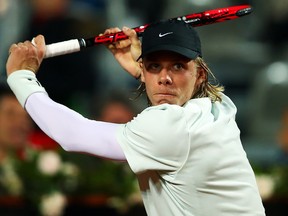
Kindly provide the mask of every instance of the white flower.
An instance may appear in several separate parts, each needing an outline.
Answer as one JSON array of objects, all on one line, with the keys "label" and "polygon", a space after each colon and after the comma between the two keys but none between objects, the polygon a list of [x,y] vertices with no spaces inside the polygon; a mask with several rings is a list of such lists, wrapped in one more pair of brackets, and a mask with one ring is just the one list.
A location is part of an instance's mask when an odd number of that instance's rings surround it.
[{"label": "white flower", "polygon": [[262,175],[257,175],[256,178],[257,183],[261,198],[264,200],[270,198],[274,191],[275,183],[272,177],[266,174],[260,174]]},{"label": "white flower", "polygon": [[66,197],[62,194],[58,192],[54,192],[48,195],[44,195],[41,200],[41,204],[40,209],[43,216],[60,216],[63,214],[67,201]]},{"label": "white flower", "polygon": [[53,151],[49,150],[50,151],[45,151],[40,153],[38,161],[38,167],[40,171],[44,174],[49,175],[53,175],[57,173],[60,169],[61,165],[61,159],[57,153]]}]

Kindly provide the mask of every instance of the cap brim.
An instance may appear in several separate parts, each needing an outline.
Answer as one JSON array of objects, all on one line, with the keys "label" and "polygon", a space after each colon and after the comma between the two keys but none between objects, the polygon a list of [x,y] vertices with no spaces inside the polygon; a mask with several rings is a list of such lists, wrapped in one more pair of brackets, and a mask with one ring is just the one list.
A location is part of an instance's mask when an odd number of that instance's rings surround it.
[{"label": "cap brim", "polygon": [[152,48],[144,51],[138,59],[145,57],[145,56],[154,52],[161,51],[169,51],[177,53],[186,57],[193,60],[197,58],[197,57],[201,55],[199,53],[187,48],[174,45],[168,44],[170,45],[161,45],[155,46]]}]

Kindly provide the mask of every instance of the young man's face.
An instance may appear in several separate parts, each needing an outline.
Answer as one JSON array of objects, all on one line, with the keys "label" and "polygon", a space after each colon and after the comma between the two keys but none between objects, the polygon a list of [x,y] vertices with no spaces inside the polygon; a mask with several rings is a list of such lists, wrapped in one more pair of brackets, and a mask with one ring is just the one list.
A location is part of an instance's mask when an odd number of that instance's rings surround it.
[{"label": "young man's face", "polygon": [[185,103],[190,99],[191,99],[197,88],[205,79],[204,71],[198,70],[194,61],[176,53],[164,51],[160,52],[156,52],[148,55],[143,59],[143,82],[145,82],[146,90],[147,95],[152,105],[157,105],[165,103],[172,104],[180,105],[181,106]]}]

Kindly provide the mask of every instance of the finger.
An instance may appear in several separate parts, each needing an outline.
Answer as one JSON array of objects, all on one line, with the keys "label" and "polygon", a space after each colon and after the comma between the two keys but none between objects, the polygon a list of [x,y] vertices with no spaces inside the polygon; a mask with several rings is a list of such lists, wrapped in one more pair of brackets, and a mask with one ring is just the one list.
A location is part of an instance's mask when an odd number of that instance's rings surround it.
[{"label": "finger", "polygon": [[115,45],[113,44],[107,44],[108,49],[112,50],[115,49]]},{"label": "finger", "polygon": [[140,41],[135,30],[124,26],[123,28],[123,32],[128,36],[131,41],[134,47],[135,46],[140,47],[141,45]]},{"label": "finger", "polygon": [[121,31],[120,28],[116,27],[114,27],[112,28],[106,29],[104,32],[104,34],[111,34],[116,33]]},{"label": "finger", "polygon": [[119,41],[115,43],[115,47],[120,49],[123,48],[127,47],[131,45],[131,41],[129,40],[123,40]]},{"label": "finger", "polygon": [[28,50],[28,46],[22,42],[18,42],[20,43],[16,44],[16,47],[15,45],[13,50],[11,50],[12,52],[24,50]]},{"label": "finger", "polygon": [[140,55],[141,55],[141,41],[139,39],[135,30],[127,27],[123,27],[123,32],[128,36],[130,41],[131,41],[131,54],[134,60],[136,61],[138,60]]},{"label": "finger", "polygon": [[18,46],[18,45],[14,43],[14,44],[11,45],[8,52],[10,56],[11,52],[13,52]]},{"label": "finger", "polygon": [[38,49],[38,54],[40,58],[43,58],[45,54],[46,50],[46,46],[45,39],[43,35],[39,35],[35,38],[34,39],[35,44]]},{"label": "finger", "polygon": [[117,47],[116,49],[115,44],[107,44],[106,46],[113,55],[117,52]]},{"label": "finger", "polygon": [[41,46],[45,45],[45,39],[43,35],[37,35],[35,39],[35,43],[38,47],[39,44]]},{"label": "finger", "polygon": [[19,42],[17,45],[19,47],[21,47],[25,44],[23,42]]},{"label": "finger", "polygon": [[28,47],[29,46],[37,47],[33,44],[33,43],[27,40],[28,41],[26,41],[22,44]]}]

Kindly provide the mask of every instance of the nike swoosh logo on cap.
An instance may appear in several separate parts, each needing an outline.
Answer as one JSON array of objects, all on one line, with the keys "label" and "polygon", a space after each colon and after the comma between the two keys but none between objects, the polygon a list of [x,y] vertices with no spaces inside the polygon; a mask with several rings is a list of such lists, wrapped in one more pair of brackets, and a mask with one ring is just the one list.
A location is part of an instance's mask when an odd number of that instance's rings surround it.
[{"label": "nike swoosh logo on cap", "polygon": [[169,32],[162,34],[163,33],[159,33],[159,36],[160,38],[170,34],[173,34],[173,32]]}]

